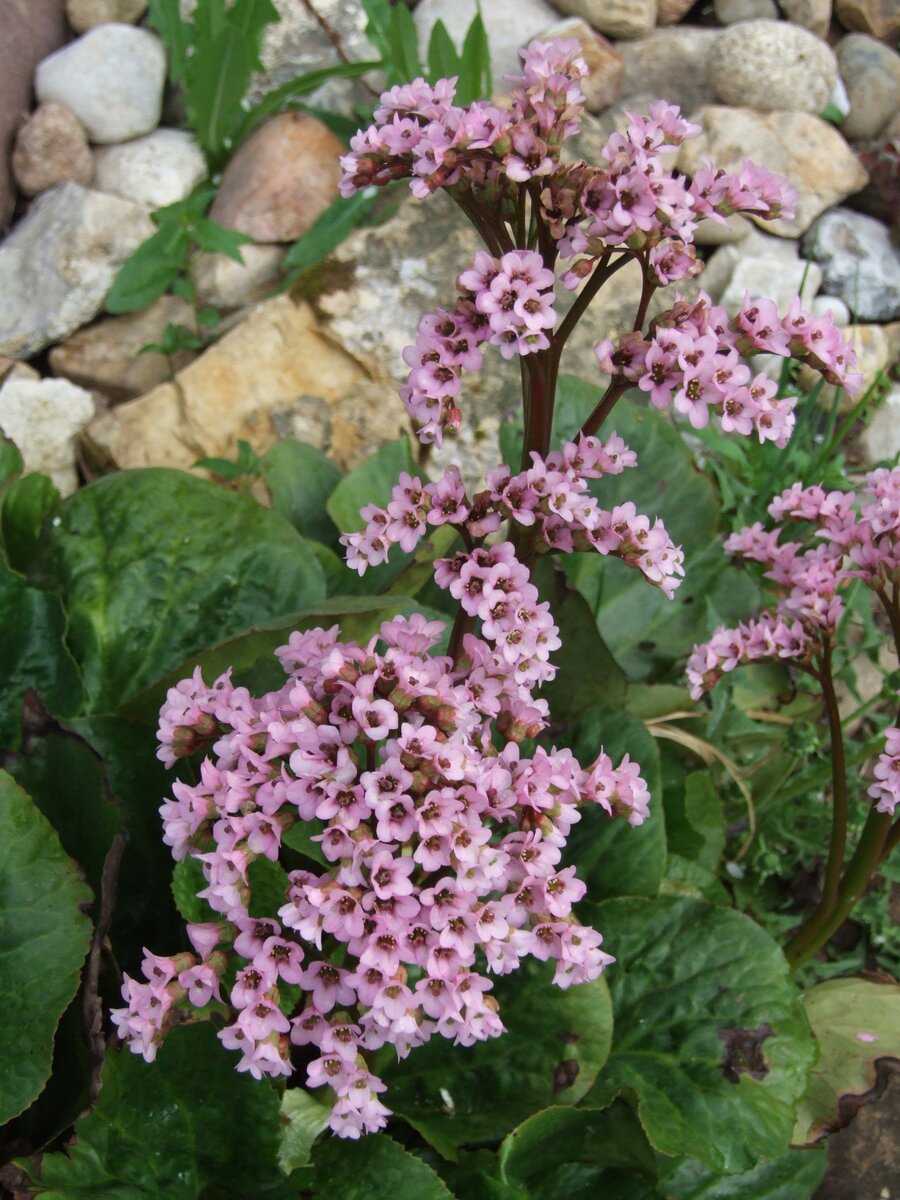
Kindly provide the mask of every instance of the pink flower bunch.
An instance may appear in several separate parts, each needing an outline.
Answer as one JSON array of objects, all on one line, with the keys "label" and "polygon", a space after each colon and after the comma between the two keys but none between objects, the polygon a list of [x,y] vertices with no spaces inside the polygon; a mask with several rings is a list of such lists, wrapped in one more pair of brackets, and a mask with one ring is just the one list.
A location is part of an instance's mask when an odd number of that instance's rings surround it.
[{"label": "pink flower bunch", "polygon": [[709,642],[694,648],[686,670],[695,700],[711,688],[723,674],[743,663],[764,659],[807,661],[825,640],[831,640],[845,608],[840,591],[854,579],[861,579],[886,601],[886,588],[900,583],[900,468],[881,468],[865,475],[865,490],[858,499],[854,492],[826,491],[821,487],[794,484],[769,504],[769,512],[775,521],[804,522],[812,526],[805,541],[781,540],[783,528],[766,529],[758,522],[729,537],[724,545],[729,552],[765,565],[765,576],[783,593],[774,612],[764,613],[759,620],[732,629],[718,628]]},{"label": "pink flower bunch", "polygon": [[751,369],[740,356],[763,352],[808,362],[834,383],[839,383],[854,395],[862,378],[853,372],[855,353],[833,324],[831,313],[814,319],[793,301],[785,318],[779,318],[773,301],[746,297],[740,311],[731,319],[724,308],[713,305],[704,292],[695,303],[681,300],[654,321],[648,337],[632,331],[616,341],[601,340],[593,350],[604,373],[625,378],[647,393],[654,407],[663,410],[673,407],[699,429],[707,426],[711,410],[718,415],[724,431],[758,436],[760,442],[771,441],[783,448],[793,431],[796,396],[777,398],[777,385],[762,372],[751,378]]},{"label": "pink flower bunch", "polygon": [[886,730],[886,740],[885,749],[880,756],[874,770],[875,782],[867,789],[867,794],[877,801],[876,811],[894,814],[900,798],[900,728],[891,727]]},{"label": "pink flower bunch", "polygon": [[[160,723],[161,757],[167,762],[208,747],[197,784],[178,782],[161,810],[167,843],[178,861],[190,856],[200,862],[207,886],[199,893],[218,919],[187,926],[194,951],[165,958],[146,953],[143,981],[124,980],[125,1007],[112,1015],[123,1040],[150,1061],[171,1024],[218,1014],[227,1020],[218,1037],[241,1055],[236,1069],[258,1076],[292,1074],[291,1047],[303,1048],[308,1087],[329,1086],[333,1095],[331,1128],[354,1138],[385,1124],[384,1085],[369,1071],[363,1052],[391,1043],[401,1057],[436,1034],[465,1046],[504,1032],[488,973],[507,974],[526,956],[556,962],[554,981],[561,988],[596,978],[610,961],[598,933],[577,923],[571,911],[586,889],[561,859],[569,832],[587,803],[640,825],[648,811],[649,791],[628,756],[616,768],[604,751],[584,770],[568,750],[540,749],[524,758],[519,744],[545,727],[548,708],[498,647],[466,634],[458,662],[435,653],[444,625],[416,615],[387,622],[366,646],[340,641],[337,628],[297,633],[277,652],[288,676],[281,690],[256,698],[224,676],[208,687],[198,673],[171,690]],[[260,914],[252,892],[250,867],[258,857],[276,861],[297,822],[312,831],[328,867],[322,871],[292,870],[278,912]],[[505,547],[495,547],[454,575],[461,594],[506,597],[502,579],[518,576]]]},{"label": "pink flower bunch", "polygon": [[411,191],[421,199],[440,188],[460,184],[482,188],[512,180],[519,182],[546,175],[557,166],[561,142],[577,130],[584,99],[577,81],[588,73],[575,40],[547,43],[533,42],[524,53],[523,75],[514,79],[509,109],[481,100],[464,107],[453,104],[456,79],[441,80],[432,87],[421,78],[383,94],[372,125],[351,138],[351,153],[342,158],[341,194],[348,197],[367,185],[381,186],[399,178],[411,178]]},{"label": "pink flower bunch", "polygon": [[478,371],[484,362],[480,346],[487,342],[497,347],[504,358],[535,353],[550,346],[546,331],[554,326],[556,318],[553,306],[554,272],[544,267],[542,257],[534,251],[510,251],[498,259],[481,250],[476,254],[471,268],[461,273],[456,282],[460,295],[453,310],[441,308],[421,318],[416,343],[404,350],[403,357],[410,369],[406,385],[399,390],[422,442],[441,444],[443,427],[458,428],[462,415],[454,402],[461,392],[462,370]]},{"label": "pink flower bunch", "polygon": [[[537,552],[595,551],[619,557],[671,597],[683,574],[683,557],[658,518],[652,524],[630,502],[605,511],[589,493],[587,481],[636,466],[636,456],[615,433],[605,443],[586,434],[543,457],[532,451],[532,467],[516,474],[501,466],[487,474],[487,489],[468,499],[459,471],[452,467],[438,482],[426,484],[404,473],[392,493],[392,499],[385,510],[371,504],[360,512],[367,523],[363,530],[342,536],[349,566],[363,575],[368,566],[385,562],[393,544],[410,553],[432,525],[450,524],[464,530],[470,543],[496,531],[506,519],[522,527],[534,527],[538,534]],[[488,585],[479,563],[487,552],[477,549],[437,563],[436,582],[445,587],[483,622],[483,634],[488,640],[505,639],[510,630],[508,622],[516,606],[503,605],[503,622],[497,626],[495,584],[473,597],[472,573]],[[518,572],[514,589],[520,598],[531,587],[518,564],[513,565],[511,546],[504,544],[503,586],[509,598],[509,575]]]}]

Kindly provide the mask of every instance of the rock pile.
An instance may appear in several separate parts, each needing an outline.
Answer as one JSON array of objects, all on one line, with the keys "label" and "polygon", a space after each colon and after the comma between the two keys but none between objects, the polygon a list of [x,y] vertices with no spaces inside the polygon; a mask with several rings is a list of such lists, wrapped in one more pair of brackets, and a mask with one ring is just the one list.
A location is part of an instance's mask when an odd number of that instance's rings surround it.
[{"label": "rock pile", "polygon": [[[149,213],[186,197],[209,176],[205,156],[191,132],[160,125],[161,114],[179,111],[167,97],[164,47],[145,20],[147,0],[31,0],[28,37],[17,23],[18,8],[0,9],[0,222],[13,211],[7,176],[18,189],[16,220],[0,247],[0,355],[23,362],[46,350],[50,379],[0,372],[0,429],[22,444],[29,465],[49,470],[63,488],[74,488],[73,438],[86,428],[98,461],[123,466],[163,463],[187,466],[201,455],[231,454],[240,436],[261,450],[285,432],[308,438],[346,467],[406,426],[395,390],[404,370],[400,355],[423,309],[447,300],[461,262],[476,249],[473,239],[438,197],[425,210],[408,201],[383,225],[356,231],[302,287],[303,297],[272,298],[288,244],[304,233],[336,195],[340,142],[320,120],[294,111],[269,118],[235,151],[218,180],[211,218],[250,237],[241,265],[220,254],[197,254],[191,268],[199,302],[228,312],[220,340],[200,355],[139,353],[172,323],[192,324],[191,309],[172,295],[129,317],[102,317],[105,295],[122,262],[154,229]],[[708,267],[698,284],[726,303],[739,303],[745,293],[773,295],[781,307],[796,290],[814,311],[830,311],[853,330],[868,381],[896,368],[900,335],[900,266],[896,246],[900,208],[900,13],[892,0],[762,0],[716,0],[714,11],[680,0],[493,0],[483,7],[497,92],[518,64],[518,48],[535,36],[576,36],[589,66],[586,128],[575,151],[589,158],[625,117],[660,98],[676,103],[705,129],[702,137],[683,146],[678,167],[690,174],[706,157],[731,170],[748,158],[786,176],[799,195],[795,218],[766,223],[743,220],[698,231]],[[335,48],[303,0],[275,0],[283,20],[268,30],[252,99],[304,70],[334,60]],[[471,402],[479,412],[471,444],[448,446],[444,457],[476,464],[512,397],[497,371],[477,377]],[[476,9],[476,0],[418,0],[413,14],[423,51],[438,18],[458,45]],[[314,0],[316,9],[354,57],[372,57],[358,0]],[[867,440],[872,454],[900,451],[900,395],[896,384],[879,413],[879,436]],[[334,81],[312,97],[317,106],[347,112],[368,95],[357,81]],[[616,295],[595,317],[595,337],[611,332],[627,306],[630,284],[624,271]],[[566,368],[593,378],[589,331],[569,344]],[[30,411],[33,433],[21,432]]]}]

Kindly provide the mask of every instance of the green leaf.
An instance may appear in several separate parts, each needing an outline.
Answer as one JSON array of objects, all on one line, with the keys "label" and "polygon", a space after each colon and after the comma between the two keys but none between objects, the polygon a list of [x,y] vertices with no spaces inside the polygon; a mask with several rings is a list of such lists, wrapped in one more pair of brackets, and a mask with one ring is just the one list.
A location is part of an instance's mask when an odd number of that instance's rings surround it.
[{"label": "green leaf", "polygon": [[212,911],[204,900],[198,899],[198,893],[205,888],[206,882],[200,861],[191,856],[175,863],[172,874],[171,889],[173,898],[179,914],[186,923],[201,923],[215,919]]},{"label": "green leaf", "polygon": [[309,1195],[325,1200],[374,1200],[453,1200],[444,1183],[430,1167],[404,1150],[386,1134],[365,1136],[356,1142],[329,1137],[318,1142],[313,1151],[313,1168]]},{"label": "green leaf", "polygon": [[455,1047],[436,1036],[407,1059],[383,1071],[394,1109],[445,1157],[454,1158],[459,1145],[497,1141],[533,1112],[549,1104],[574,1105],[585,1095],[606,1059],[611,1039],[611,1012],[604,978],[562,991],[551,984],[552,971],[530,960],[513,974],[496,980],[494,991],[507,1034],[467,1048]]},{"label": "green leaf", "polygon": [[26,574],[38,543],[44,522],[58,509],[60,498],[59,491],[47,476],[34,472],[25,475],[11,483],[3,493],[1,522],[3,542],[9,564],[13,569]]},{"label": "green leaf", "polygon": [[173,84],[178,84],[183,78],[187,59],[192,25],[181,14],[180,0],[149,0],[148,22],[160,35],[165,46],[169,70],[169,78]]},{"label": "green leaf", "polygon": [[[310,95],[324,84],[334,79],[352,79],[379,68],[381,64],[377,59],[357,62],[336,64],[301,74],[268,92],[247,112],[235,133],[235,144],[240,143],[265,119],[289,107],[302,96]],[[357,130],[358,123],[352,123],[350,135]]]},{"label": "green leaf", "polygon": [[804,995],[805,1009],[820,1049],[819,1061],[812,1070],[809,1089],[800,1106],[793,1141],[801,1144],[814,1141],[847,1123],[842,1111],[846,1104],[869,1093],[878,1083],[878,1060],[900,1059],[900,985],[852,977],[829,980],[813,987]]},{"label": "green leaf", "polygon": [[197,220],[192,227],[192,234],[199,249],[208,253],[221,253],[242,266],[244,262],[240,246],[254,243],[253,238],[236,230],[230,229],[206,217]]},{"label": "green leaf", "polygon": [[14,478],[24,470],[24,463],[20,452],[13,442],[5,440],[0,434],[0,485],[6,484],[10,480]]},{"label": "green leaf", "polygon": [[703,900],[726,907],[732,907],[732,900],[727,891],[712,871],[693,860],[672,852],[670,847],[667,858],[666,873],[660,885],[659,891],[661,895],[688,897]]},{"label": "green leaf", "polygon": [[190,240],[186,230],[179,225],[167,222],[141,244],[124,263],[117,274],[105,299],[105,308],[108,313],[117,315],[143,310],[167,291],[181,272],[187,270],[190,252]]},{"label": "green leaf", "polygon": [[662,897],[651,900],[632,898],[606,901],[591,914],[592,923],[604,933],[604,947],[618,959],[608,972],[616,1020],[611,1055],[586,1102],[602,1107],[623,1091],[635,1095],[640,1120],[653,1147],[665,1154],[693,1156],[717,1171],[732,1173],[750,1170],[760,1158],[778,1158],[788,1150],[795,1105],[804,1092],[815,1049],[800,999],[780,949],[762,929],[738,912],[687,899]]},{"label": "green leaf", "polygon": [[99,897],[106,854],[120,826],[119,814],[106,790],[103,763],[87,744],[73,733],[54,732],[39,737],[31,736],[22,752],[14,758],[9,771],[55,829],[64,850],[82,869],[92,890]]},{"label": "green leaf", "polygon": [[681,1161],[660,1183],[660,1193],[670,1200],[810,1200],[824,1177],[828,1156],[826,1150],[790,1149],[787,1154],[773,1160],[760,1162],[748,1171],[725,1176],[692,1159]]},{"label": "green leaf", "polygon": [[340,624],[345,637],[355,639],[360,628],[362,640],[369,634],[373,623],[377,625],[402,611],[409,602],[400,597],[336,596],[319,602],[310,608],[284,614],[270,621],[261,622],[237,635],[187,658],[121,705],[119,711],[128,718],[154,723],[169,688],[188,676],[199,666],[206,681],[211,682],[231,667],[240,679],[263,665],[271,666],[273,674],[284,674],[274,655],[275,649],[286,644],[292,631]]},{"label": "green leaf", "polygon": [[272,507],[294,526],[302,536],[337,548],[334,526],[326,510],[326,502],[342,477],[341,471],[323,454],[313,447],[291,438],[284,438],[275,443],[260,460],[261,473],[271,495]]},{"label": "green leaf", "polygon": [[25,792],[4,772],[0,772],[0,913],[0,959],[4,965],[0,981],[0,1044],[4,1066],[0,1079],[0,1125],[18,1115],[40,1094],[50,1074],[55,1030],[62,1015],[77,990],[80,971],[90,942],[91,923],[80,909],[91,902],[91,894],[62,848],[56,833]]},{"label": "green leaf", "polygon": [[100,1098],[94,1109],[75,1125],[76,1138],[66,1153],[43,1155],[38,1193],[54,1200],[79,1200],[90,1196],[124,1200],[152,1197],[156,1200],[203,1200],[221,1197],[231,1200],[256,1200],[280,1181],[277,1158],[280,1128],[279,1099],[274,1089],[234,1070],[234,1056],[224,1051],[210,1025],[173,1028],[152,1065],[125,1050],[109,1052],[104,1066]]},{"label": "green leaf", "polygon": [[493,91],[489,44],[487,34],[480,11],[473,19],[466,33],[463,45],[455,102],[459,104],[467,104],[479,98],[490,98]]},{"label": "green leaf", "polygon": [[217,13],[214,6],[199,4],[196,16],[193,54],[187,59],[184,75],[185,100],[189,121],[212,168],[220,168],[234,147],[245,120],[243,101],[253,72],[261,67],[259,55],[263,34],[266,26],[280,19],[272,0],[235,0],[230,8]]},{"label": "green leaf", "polygon": [[673,819],[676,801],[667,794],[666,813],[669,845],[674,852],[694,861],[711,871],[716,869],[724,849],[725,841],[724,814],[721,796],[708,770],[693,772],[686,777],[677,821]]},{"label": "green leaf", "polygon": [[282,839],[283,844],[326,868],[330,868],[331,864],[326,858],[321,848],[321,843],[311,841],[312,836],[321,834],[325,827],[324,822],[300,820],[286,831]]},{"label": "green leaf", "polygon": [[608,1175],[609,1170],[635,1172],[656,1183],[656,1160],[636,1116],[624,1103],[618,1102],[605,1111],[583,1108],[548,1108],[536,1114],[512,1131],[501,1145],[499,1156],[503,1180],[524,1186],[532,1200],[551,1200],[561,1194],[558,1188],[559,1171],[573,1164],[588,1164],[592,1169],[589,1175],[597,1196],[622,1194],[609,1192]]},{"label": "green leaf", "polygon": [[417,469],[408,437],[402,437],[386,445],[347,475],[338,483],[327,502],[326,508],[339,532],[357,531],[364,527],[365,522],[360,516],[360,509],[369,504],[384,506],[390,501],[392,491],[401,472],[415,473]]},{"label": "green leaf", "polygon": [[579,875],[588,885],[588,899],[595,901],[618,895],[656,895],[665,872],[667,855],[658,748],[655,741],[641,721],[623,710],[589,709],[572,727],[567,739],[578,760],[586,765],[592,763],[603,748],[617,767],[625,753],[640,764],[642,776],[651,792],[650,815],[642,825],[633,827],[621,819],[611,820],[598,805],[582,811],[582,819],[573,829],[567,843],[566,862],[577,865]]},{"label": "green leaf", "polygon": [[591,707],[613,708],[625,699],[626,677],[600,636],[591,610],[582,595],[568,588],[562,601],[554,603],[551,592],[543,589],[542,598],[551,600],[553,616],[560,630],[561,648],[552,656],[557,669],[556,678],[542,688],[541,694],[549,703],[554,722],[569,722]]},{"label": "green leaf", "polygon": [[391,65],[399,80],[408,82],[424,73],[418,55],[418,38],[417,31],[410,12],[406,5],[401,3],[391,7],[388,31],[388,41],[392,61]]},{"label": "green leaf", "polygon": [[90,711],[110,711],[212,640],[247,629],[252,623],[322,599],[325,588],[322,569],[305,543],[283,518],[246,497],[174,470],[154,468],[110,475],[79,491],[64,504],[59,524],[50,528],[43,567],[51,583],[61,583],[70,620],[69,644],[83,672]]},{"label": "green leaf", "polygon": [[58,598],[54,595],[28,587],[24,579],[9,569],[0,558],[0,661],[3,665],[3,685],[0,689],[0,747],[15,751],[20,747],[23,702],[30,688],[38,694],[47,708],[56,716],[65,716],[77,711],[83,693],[78,671],[64,643],[66,624],[63,610]]},{"label": "green leaf", "polygon": [[282,1134],[278,1152],[278,1160],[281,1170],[286,1174],[309,1164],[313,1144],[320,1133],[327,1127],[331,1108],[303,1089],[294,1087],[286,1090],[282,1098],[281,1109]]},{"label": "green leaf", "polygon": [[359,225],[369,217],[377,201],[377,188],[365,188],[348,198],[341,197],[331,202],[309,229],[290,248],[281,267],[287,274],[284,286],[291,286],[303,273],[323,260]]},{"label": "green leaf", "polygon": [[[427,53],[428,65],[428,79],[433,84],[438,80],[460,75],[462,63],[459,55],[443,21],[438,19],[432,28],[429,40]],[[458,100],[459,103],[468,103],[464,100]]]}]

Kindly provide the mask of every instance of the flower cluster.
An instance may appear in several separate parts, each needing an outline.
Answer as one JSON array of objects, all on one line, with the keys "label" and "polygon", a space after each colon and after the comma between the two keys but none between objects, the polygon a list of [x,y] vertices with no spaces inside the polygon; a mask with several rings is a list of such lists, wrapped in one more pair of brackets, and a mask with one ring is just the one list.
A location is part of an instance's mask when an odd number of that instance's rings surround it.
[{"label": "flower cluster", "polygon": [[746,298],[738,313],[730,318],[724,308],[713,305],[703,292],[696,302],[680,301],[654,321],[649,336],[631,332],[616,341],[606,340],[595,345],[595,354],[602,369],[611,376],[621,376],[648,394],[651,403],[661,411],[673,407],[697,429],[706,427],[711,410],[719,416],[724,431],[758,436],[760,442],[771,441],[783,448],[794,427],[795,396],[778,398],[776,383],[762,372],[751,378],[751,370],[740,356],[763,352],[808,362],[828,379],[855,394],[862,378],[853,371],[855,353],[834,325],[831,313],[815,319],[803,311],[795,299],[784,318],[780,318],[772,300]]},{"label": "flower cluster", "polygon": [[880,756],[874,770],[876,782],[868,788],[867,794],[877,801],[876,811],[893,814],[900,800],[900,728],[891,727],[886,730],[886,740],[885,749]]},{"label": "flower cluster", "polygon": [[345,197],[368,185],[380,186],[401,178],[411,178],[411,191],[421,199],[442,187],[464,186],[484,189],[510,179],[522,183],[553,171],[563,139],[577,130],[584,99],[577,81],[588,73],[576,40],[532,43],[524,55],[523,75],[515,80],[508,109],[481,100],[464,107],[453,105],[456,80],[439,80],[433,87],[420,78],[383,94],[371,127],[351,138],[351,152],[341,160],[343,172],[341,191]]},{"label": "flower cluster", "polygon": [[403,356],[411,371],[400,393],[424,443],[441,444],[442,429],[458,427],[462,416],[454,401],[460,395],[462,371],[478,371],[483,363],[482,345],[486,342],[497,347],[504,358],[535,353],[550,345],[546,330],[554,328],[556,317],[553,307],[554,273],[544,266],[540,255],[532,251],[510,251],[498,259],[484,252],[476,253],[472,266],[457,278],[459,297],[454,309],[439,308],[420,319],[416,344],[405,348]]},{"label": "flower cluster", "polygon": [[[512,972],[526,955],[556,963],[554,981],[562,988],[596,978],[609,961],[598,933],[577,923],[571,911],[586,889],[560,858],[583,805],[596,805],[637,825],[647,816],[648,789],[627,756],[617,768],[604,752],[584,770],[568,750],[540,749],[525,758],[520,743],[544,728],[548,710],[519,673],[511,672],[503,650],[467,634],[458,662],[435,652],[444,627],[419,615],[387,622],[366,646],[340,641],[337,628],[297,633],[277,653],[288,676],[281,690],[256,698],[224,676],[208,687],[198,673],[171,690],[160,721],[161,757],[166,763],[208,747],[197,784],[177,782],[162,810],[166,841],[178,861],[190,857],[200,862],[207,886],[199,893],[218,919],[187,927],[195,953],[145,957],[143,982],[125,978],[125,1006],[112,1017],[130,1048],[150,1060],[173,1022],[220,1014],[228,1021],[218,1034],[226,1047],[240,1051],[239,1069],[257,1076],[292,1074],[291,1047],[304,1048],[307,1084],[333,1091],[332,1130],[351,1138],[385,1124],[384,1085],[369,1071],[363,1052],[391,1043],[401,1057],[436,1034],[464,1045],[502,1034],[503,1026],[488,975]],[[277,912],[260,913],[252,889],[254,860],[277,862],[296,825],[321,856],[322,871],[294,870],[283,876],[284,896]],[[481,593],[500,597],[509,556],[498,546],[457,578],[462,594],[481,569]]]},{"label": "flower cluster", "polygon": [[[588,481],[635,466],[636,456],[615,433],[605,442],[586,434],[543,457],[533,451],[531,468],[515,474],[503,466],[488,473],[485,490],[468,499],[459,471],[451,467],[437,483],[425,483],[404,473],[393,490],[391,502],[383,509],[371,504],[360,512],[367,525],[359,532],[343,535],[348,565],[363,574],[368,566],[385,562],[393,544],[410,553],[431,526],[449,524],[462,529],[470,542],[497,531],[504,521],[537,531],[537,552],[595,551],[616,556],[637,569],[670,597],[681,580],[683,556],[658,518],[652,523],[629,503],[605,511],[589,493]],[[464,604],[477,604],[477,610],[465,608],[484,622],[484,636],[493,642],[503,637],[508,627],[503,623],[495,630],[494,585],[473,599],[472,574],[482,579],[480,551],[437,563],[436,581]],[[493,548],[491,555],[503,554],[504,589],[510,592],[506,577],[516,569],[511,560],[512,546]],[[517,581],[514,586],[519,593],[528,583]]]},{"label": "flower cluster", "polygon": [[888,607],[897,602],[886,594],[900,583],[900,468],[881,468],[865,475],[865,490],[857,501],[857,494],[795,484],[770,503],[769,512],[776,521],[804,522],[813,526],[805,541],[782,540],[783,528],[766,529],[759,522],[731,536],[725,543],[727,551],[766,566],[765,576],[783,593],[775,610],[734,629],[718,628],[708,643],[695,647],[688,662],[688,677],[694,699],[710,689],[724,673],[743,663],[764,659],[780,659],[804,662],[832,637],[845,608],[840,591],[854,579],[862,579]]}]

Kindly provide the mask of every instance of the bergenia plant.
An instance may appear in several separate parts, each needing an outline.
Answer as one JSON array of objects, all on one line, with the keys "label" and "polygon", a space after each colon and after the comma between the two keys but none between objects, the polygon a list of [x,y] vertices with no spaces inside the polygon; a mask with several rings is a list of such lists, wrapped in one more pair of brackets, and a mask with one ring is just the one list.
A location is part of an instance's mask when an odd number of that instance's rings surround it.
[{"label": "bergenia plant", "polygon": [[[301,1061],[309,1088],[330,1087],[332,1130],[353,1138],[384,1126],[390,1101],[367,1053],[389,1044],[403,1057],[436,1035],[466,1045],[504,1033],[490,977],[514,971],[526,956],[555,962],[554,984],[565,989],[596,978],[611,961],[599,934],[572,915],[585,890],[572,866],[561,867],[568,834],[587,805],[637,826],[646,818],[649,794],[636,762],[612,762],[600,746],[591,764],[539,738],[551,715],[540,687],[553,678],[558,629],[531,576],[538,556],[582,551],[617,556],[671,597],[683,575],[682,555],[660,522],[627,503],[607,511],[592,494],[592,483],[636,465],[636,456],[617,435],[595,436],[620,396],[633,386],[701,428],[713,413],[724,429],[783,444],[791,433],[794,403],[741,358],[756,351],[797,357],[853,391],[853,354],[827,316],[812,318],[795,303],[780,317],[771,301],[747,298],[735,316],[700,295],[681,299],[646,325],[654,291],[703,270],[691,241],[697,224],[742,211],[768,220],[790,212],[793,194],[783,182],[749,163],[735,175],[706,167],[690,180],[671,169],[672,151],[699,131],[668,104],[658,103],[601,146],[599,165],[561,162],[560,149],[580,124],[584,65],[576,42],[531,43],[505,108],[485,101],[456,107],[453,80],[394,87],[343,161],[343,193],[408,177],[417,198],[445,189],[476,228],[486,247],[460,269],[453,302],[424,316],[404,359],[411,370],[402,393],[422,443],[438,443],[463,420],[465,372],[478,371],[490,346],[521,365],[524,433],[520,463],[496,467],[472,496],[455,468],[433,481],[402,475],[387,506],[363,509],[364,529],[344,536],[348,565],[362,573],[444,525],[456,531],[459,550],[435,563],[435,582],[459,604],[452,631],[420,615],[389,620],[365,646],[342,640],[338,627],[294,634],[278,654],[287,676],[281,689],[256,698],[225,675],[209,685],[197,674],[171,690],[159,724],[164,762],[206,751],[197,784],[177,783],[161,812],[174,858],[200,862],[211,919],[187,927],[194,953],[145,957],[145,981],[125,980],[126,1007],[113,1014],[121,1036],[149,1061],[172,1024],[215,1017],[241,1072],[288,1077]],[[600,288],[631,260],[641,267],[643,290],[630,333],[595,348],[609,386],[574,441],[551,446],[556,381],[563,347]],[[249,865],[260,856],[273,860],[298,822],[318,848],[321,870],[294,870],[278,909],[263,914],[251,893]],[[556,282],[576,293],[565,317],[557,316]],[[790,648],[807,653],[798,631]]]}]

